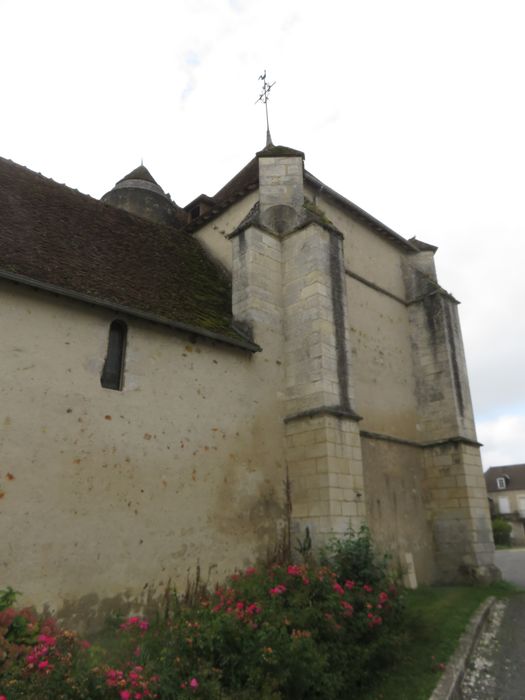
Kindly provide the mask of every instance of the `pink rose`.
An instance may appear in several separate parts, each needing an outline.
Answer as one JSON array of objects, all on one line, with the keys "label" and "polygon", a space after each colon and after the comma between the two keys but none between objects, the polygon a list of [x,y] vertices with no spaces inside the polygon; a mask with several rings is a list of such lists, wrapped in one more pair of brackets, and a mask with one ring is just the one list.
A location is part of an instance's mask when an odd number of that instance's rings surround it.
[{"label": "pink rose", "polygon": [[286,588],[283,584],[279,584],[273,588],[270,589],[269,592],[271,596],[277,596],[282,594],[286,592]]},{"label": "pink rose", "polygon": [[334,591],[340,595],[344,595],[344,590],[342,586],[339,583],[335,582],[332,587]]}]

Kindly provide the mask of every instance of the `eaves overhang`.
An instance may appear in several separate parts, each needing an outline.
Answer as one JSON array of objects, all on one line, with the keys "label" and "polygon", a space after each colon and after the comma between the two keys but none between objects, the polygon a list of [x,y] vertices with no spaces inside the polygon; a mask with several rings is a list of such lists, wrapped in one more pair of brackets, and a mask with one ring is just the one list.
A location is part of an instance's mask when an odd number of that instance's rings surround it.
[{"label": "eaves overhang", "polygon": [[[247,338],[236,338],[171,319],[114,302],[44,282],[16,273],[0,270],[0,278],[47,292],[131,316],[192,334],[204,337],[252,352],[257,352],[263,350],[260,346],[254,343]],[[233,329],[236,334],[240,335],[239,329]]]}]

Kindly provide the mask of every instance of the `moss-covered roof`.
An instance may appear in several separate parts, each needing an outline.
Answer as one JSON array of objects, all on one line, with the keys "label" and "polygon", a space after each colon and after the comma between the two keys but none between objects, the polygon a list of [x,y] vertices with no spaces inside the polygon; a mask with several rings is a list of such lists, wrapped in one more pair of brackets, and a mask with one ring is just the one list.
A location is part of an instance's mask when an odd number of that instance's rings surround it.
[{"label": "moss-covered roof", "polygon": [[225,185],[213,196],[213,202],[219,206],[228,203],[230,199],[234,198],[236,199],[243,194],[249,189],[258,186],[259,176],[258,160],[255,156]]},{"label": "moss-covered roof", "polygon": [[252,349],[258,349],[232,327],[230,280],[206,254],[200,244],[191,235],[173,228],[152,223],[87,196],[0,157],[0,274],[12,278],[19,277],[43,286],[108,305],[137,311],[140,315],[184,327]]}]

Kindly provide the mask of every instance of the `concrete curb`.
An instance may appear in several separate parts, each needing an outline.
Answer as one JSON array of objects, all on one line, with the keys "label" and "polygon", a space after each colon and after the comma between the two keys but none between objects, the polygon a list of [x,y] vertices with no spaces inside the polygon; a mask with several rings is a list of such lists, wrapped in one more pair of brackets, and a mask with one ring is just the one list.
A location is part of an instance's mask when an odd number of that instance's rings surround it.
[{"label": "concrete curb", "polygon": [[471,618],[466,630],[461,637],[456,650],[446,665],[446,669],[436,687],[429,700],[461,700],[461,685],[466,667],[485,622],[496,600],[494,597],[489,597],[478,609]]}]

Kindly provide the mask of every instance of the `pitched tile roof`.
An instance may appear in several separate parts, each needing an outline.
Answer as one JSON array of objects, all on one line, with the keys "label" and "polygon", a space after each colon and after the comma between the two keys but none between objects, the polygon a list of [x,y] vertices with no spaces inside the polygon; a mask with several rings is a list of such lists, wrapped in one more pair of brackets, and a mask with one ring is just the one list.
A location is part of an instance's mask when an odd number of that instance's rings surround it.
[{"label": "pitched tile roof", "polygon": [[517,465],[512,465],[493,467],[489,468],[485,474],[485,479],[488,492],[499,491],[496,480],[502,477],[509,477],[506,479],[507,483],[506,490],[525,490],[525,464],[515,464]]},{"label": "pitched tile roof", "polygon": [[196,239],[188,234],[169,227],[152,223],[101,202],[0,157],[0,276],[21,281],[115,309],[119,309],[166,324],[204,334],[254,350],[259,349],[232,326],[230,279],[210,260]]},{"label": "pitched tile roof", "polygon": [[[217,215],[231,203],[239,199],[249,191],[258,187],[259,183],[258,157],[270,157],[283,155],[304,156],[302,152],[282,146],[276,146],[272,144],[261,151],[250,161],[220,190],[210,199],[212,203],[202,216],[189,223],[186,228],[190,231],[194,231]],[[403,249],[410,253],[418,252],[419,248],[412,242],[394,231],[367,212],[328,186],[305,169],[304,174],[305,182],[326,195],[336,202],[357,219],[364,221],[373,229]],[[189,210],[189,206],[185,208]]]}]

